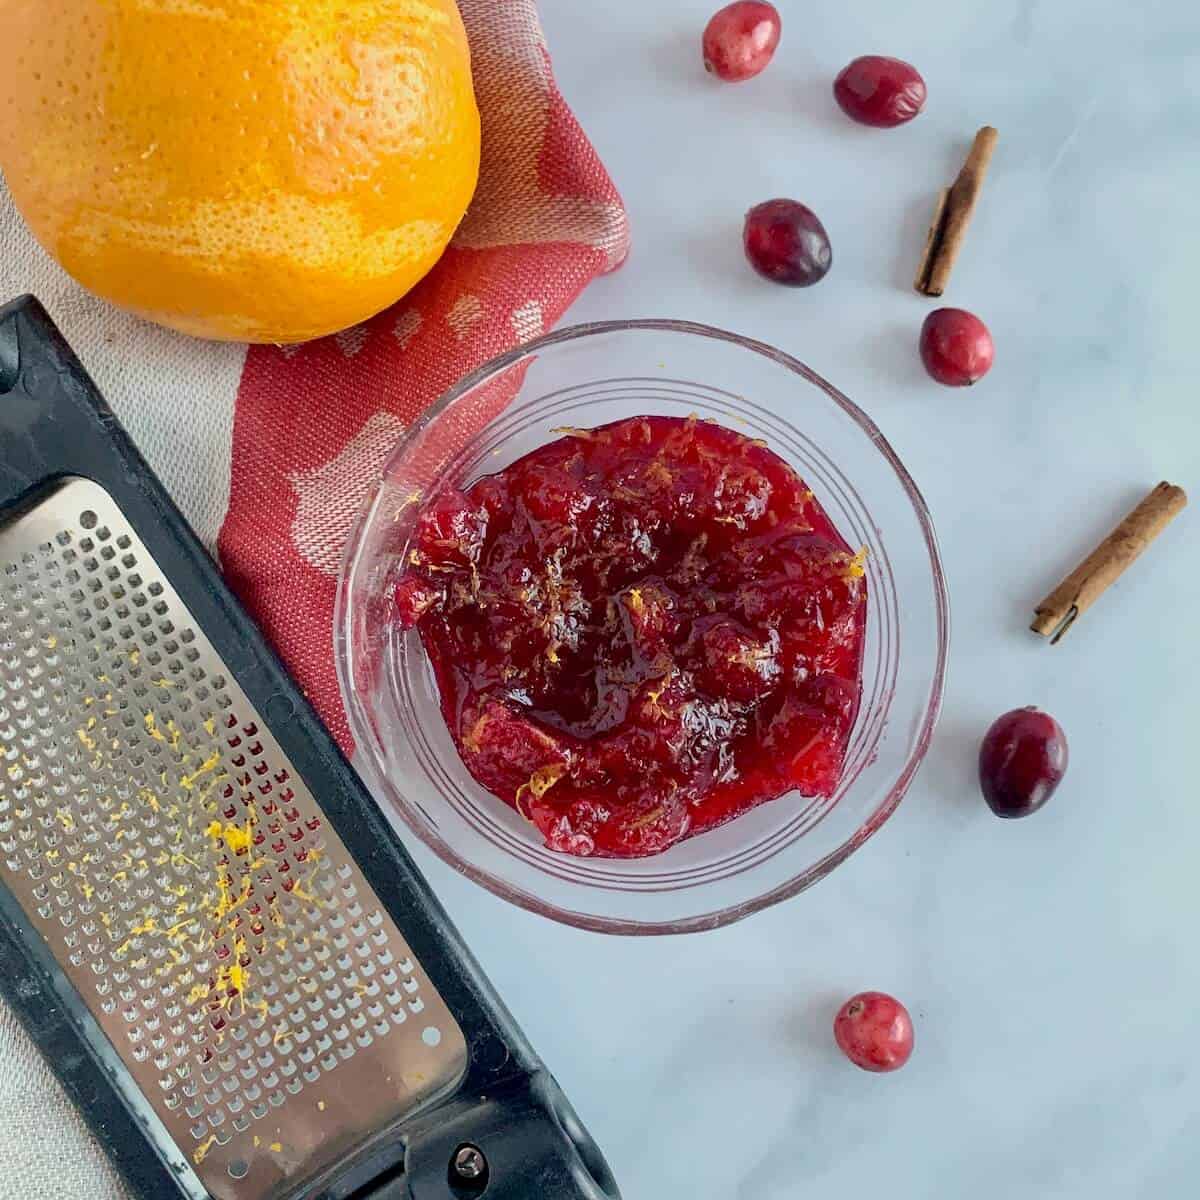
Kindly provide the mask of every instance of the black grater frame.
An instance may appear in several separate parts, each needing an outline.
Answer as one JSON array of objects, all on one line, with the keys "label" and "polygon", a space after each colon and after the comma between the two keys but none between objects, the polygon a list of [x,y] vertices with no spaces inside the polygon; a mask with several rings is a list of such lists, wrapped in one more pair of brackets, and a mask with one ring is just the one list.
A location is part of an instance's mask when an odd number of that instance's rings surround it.
[{"label": "black grater frame", "polygon": [[[529,1196],[532,1182],[541,1200],[613,1200],[618,1194],[603,1158],[462,942],[381,812],[258,630],[232,595],[211,560],[39,303],[27,296],[0,308],[0,524],[67,477],[90,478],[110,494],[250,700],[261,713],[451,1010],[468,1042],[470,1061],[455,1094],[403,1126],[395,1145],[351,1164],[319,1192],[320,1200],[446,1200],[480,1194],[498,1200]],[[148,1200],[187,1196],[113,1079],[116,1059],[104,1062],[94,1048],[98,1034],[84,1005],[7,889],[0,886],[0,988],[130,1187]],[[478,1147],[489,1165],[483,1188],[454,1177],[451,1162],[463,1146]]]}]

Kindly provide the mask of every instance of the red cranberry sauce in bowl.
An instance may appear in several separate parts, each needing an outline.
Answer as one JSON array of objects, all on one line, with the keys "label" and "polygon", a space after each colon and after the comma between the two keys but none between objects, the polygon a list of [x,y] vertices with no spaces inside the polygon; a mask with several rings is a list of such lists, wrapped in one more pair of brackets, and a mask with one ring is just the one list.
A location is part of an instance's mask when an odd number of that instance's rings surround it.
[{"label": "red cranberry sauce in bowl", "polygon": [[787,792],[828,797],[837,787],[859,698],[866,597],[864,558],[850,548],[797,473],[761,442],[698,418],[634,417],[596,429],[573,429],[464,491],[446,490],[421,514],[407,570],[396,585],[396,614],[403,627],[418,629],[436,675],[443,714],[465,765],[479,783],[534,823],[550,848],[570,854],[633,857],[653,854]]},{"label": "red cranberry sauce in bowl", "polygon": [[760,342],[694,323],[649,320],[600,323],[557,330],[503,354],[453,386],[417,423],[396,432],[393,448],[370,443],[384,465],[349,539],[335,614],[335,665],[358,764],[386,810],[452,868],[518,906],[586,929],[641,935],[713,929],[783,900],[816,882],[866,842],[894,812],[924,757],[940,707],[948,645],[948,599],[932,523],[915,484],[871,417],[800,361]]}]

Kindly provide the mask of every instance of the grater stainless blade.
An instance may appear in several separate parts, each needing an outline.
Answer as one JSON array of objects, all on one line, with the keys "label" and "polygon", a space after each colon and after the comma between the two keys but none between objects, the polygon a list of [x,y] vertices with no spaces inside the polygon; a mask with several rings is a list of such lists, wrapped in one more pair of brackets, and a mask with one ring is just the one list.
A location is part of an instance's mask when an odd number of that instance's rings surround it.
[{"label": "grater stainless blade", "polygon": [[619,1200],[610,1170],[560,1090],[492,989],[373,801],[229,589],[39,304],[29,296],[0,307],[0,989],[117,1167],[142,1200],[529,1200]]},{"label": "grater stainless blade", "polygon": [[0,532],[0,876],[43,936],[200,1184],[220,1200],[289,1195],[288,1181],[309,1180],[363,1142],[453,1087],[466,1067],[466,1042],[458,1025],[287,757],[109,495],[93,481],[67,480]]}]

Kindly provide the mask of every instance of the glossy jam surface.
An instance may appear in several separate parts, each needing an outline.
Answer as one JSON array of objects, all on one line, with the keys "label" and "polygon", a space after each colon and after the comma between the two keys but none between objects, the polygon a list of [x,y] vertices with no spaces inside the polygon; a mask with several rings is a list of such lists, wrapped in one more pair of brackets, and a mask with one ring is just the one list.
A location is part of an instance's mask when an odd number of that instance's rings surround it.
[{"label": "glossy jam surface", "polygon": [[800,477],[764,445],[712,423],[655,416],[570,432],[464,492],[441,493],[420,516],[395,599],[401,626],[418,628],[438,680],[443,714],[465,764],[478,782],[534,822],[551,848],[573,854],[629,857],[653,854],[789,791],[828,797],[837,787],[859,698],[866,595],[863,561],[843,540]]}]

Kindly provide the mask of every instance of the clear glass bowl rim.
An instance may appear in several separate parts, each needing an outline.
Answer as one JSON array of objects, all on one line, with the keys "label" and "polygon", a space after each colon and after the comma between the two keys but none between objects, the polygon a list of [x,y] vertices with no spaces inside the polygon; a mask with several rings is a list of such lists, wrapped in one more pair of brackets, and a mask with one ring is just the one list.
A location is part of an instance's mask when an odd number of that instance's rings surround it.
[{"label": "clear glass bowl rim", "polygon": [[858,405],[797,358],[761,341],[702,323],[663,317],[577,323],[547,333],[488,360],[441,395],[399,438],[384,467],[384,473],[455,402],[492,377],[543,350],[590,337],[635,332],[691,335],[725,342],[760,355],[804,378],[834,402],[865,434],[896,475],[913,508],[928,553],[935,603],[937,652],[927,704],[912,749],[897,778],[882,802],[850,838],[788,881],[748,901],[689,918],[660,922],[642,922],[583,913],[553,905],[465,861],[436,832],[409,812],[408,802],[384,775],[374,749],[368,721],[362,715],[349,676],[352,625],[349,600],[349,579],[378,495],[378,485],[367,495],[349,536],[339,577],[334,618],[334,654],[338,680],[350,730],[359,753],[369,757],[372,776],[392,798],[406,826],[447,865],[501,898],[524,909],[590,931],[629,936],[663,935],[710,930],[730,924],[791,898],[824,878],[878,831],[899,806],[927,752],[942,708],[950,642],[950,613],[947,583],[931,515],[919,488],[878,426]]}]

